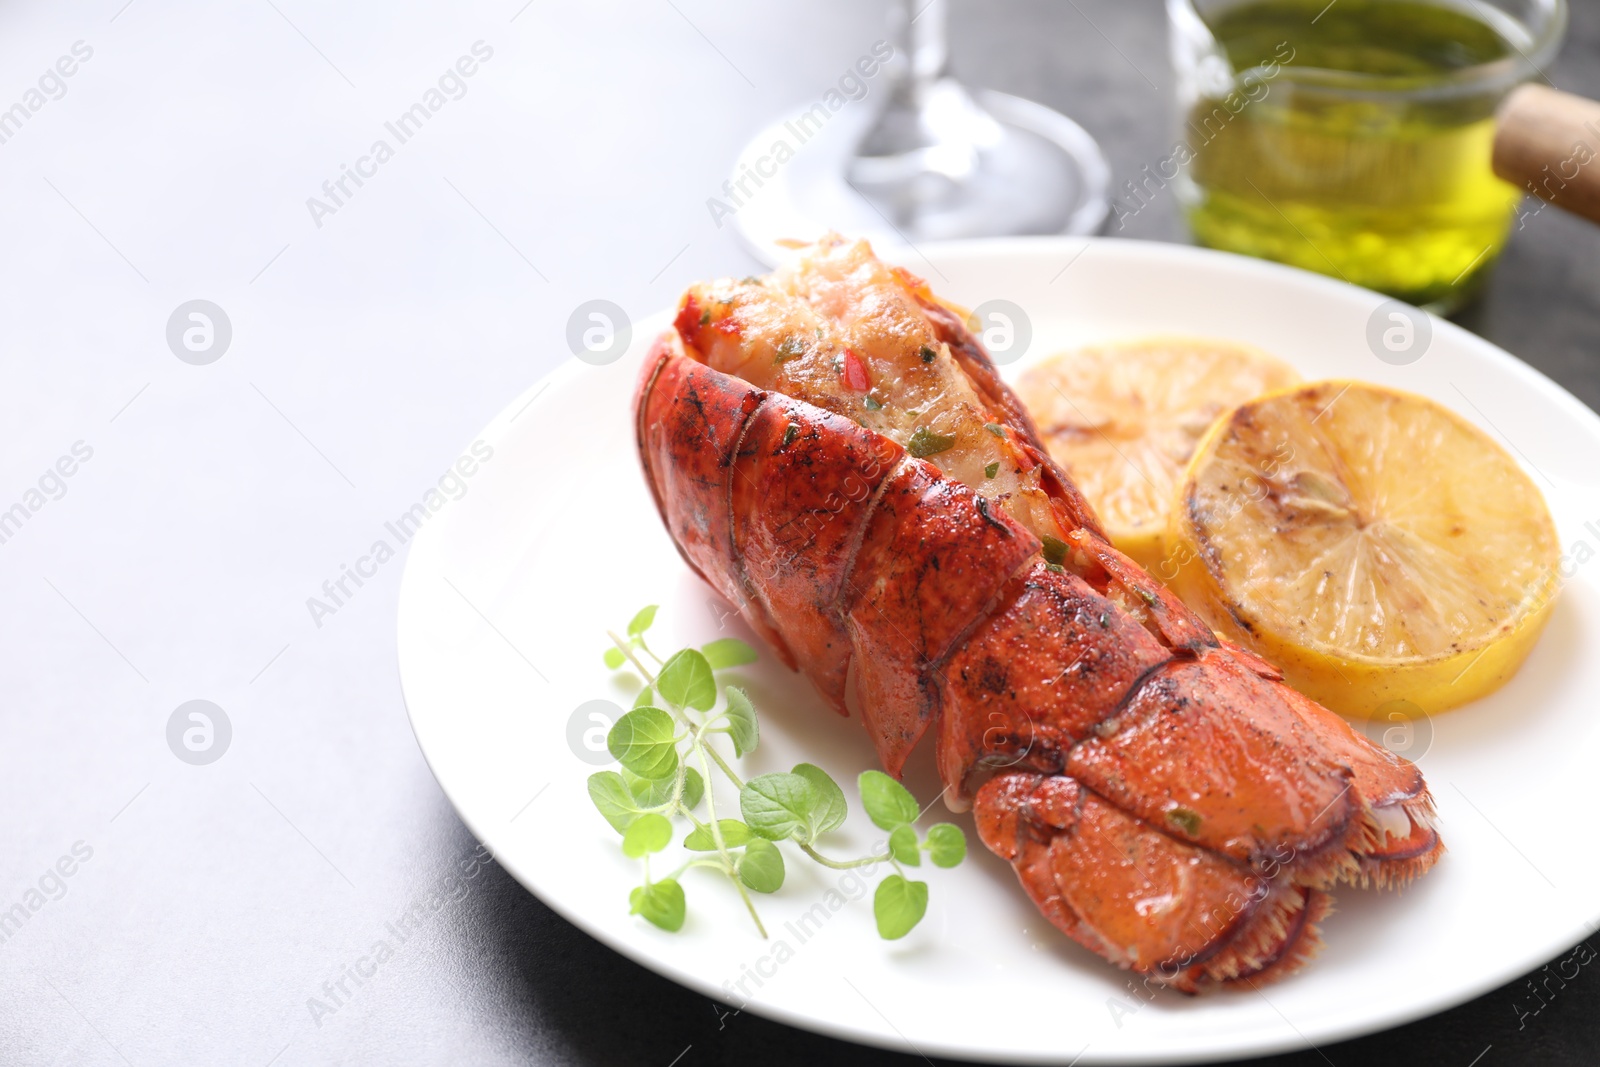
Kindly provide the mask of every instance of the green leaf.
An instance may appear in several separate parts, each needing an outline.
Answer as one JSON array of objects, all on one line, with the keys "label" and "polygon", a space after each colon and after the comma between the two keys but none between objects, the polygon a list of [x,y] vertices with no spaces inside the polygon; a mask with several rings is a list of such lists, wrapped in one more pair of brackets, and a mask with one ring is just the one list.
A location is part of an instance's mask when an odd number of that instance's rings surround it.
[{"label": "green leaf", "polygon": [[[650,779],[639,776],[624,768],[621,775],[634,799],[637,807],[642,810],[659,807],[670,800],[677,785],[676,775],[661,779]],[[683,789],[680,800],[684,807],[692,809],[703,796],[704,783],[699,773],[691,767],[684,767]]]},{"label": "green leaf", "polygon": [[958,439],[953,435],[940,434],[925,427],[918,427],[906,443],[906,450],[915,458],[922,458],[941,453],[953,447]]},{"label": "green leaf", "polygon": [[640,610],[627,625],[627,634],[632,637],[641,635],[648,630],[653,623],[657,610],[657,605],[649,605]]},{"label": "green leaf", "polygon": [[674,721],[668,713],[658,708],[646,706],[634,709],[624,714],[612,728],[607,737],[608,751],[626,768],[638,776],[654,780],[669,778],[677,771],[678,763]]},{"label": "green leaf", "polygon": [[920,866],[920,847],[917,833],[914,827],[908,824],[899,825],[890,833],[888,844],[891,856],[897,861],[908,866]]},{"label": "green leaf", "polygon": [[885,773],[874,770],[868,770],[859,775],[858,786],[864,806],[873,823],[882,830],[891,831],[903,824],[914,822],[921,812],[914,797],[901,785]]},{"label": "green leaf", "polygon": [[[745,823],[734,819],[719,819],[718,824],[725,846],[730,849],[745,845],[753,839],[750,829]],[[683,842],[685,849],[704,852],[715,851],[717,847],[709,826],[693,829]]]},{"label": "green leaf", "polygon": [[1203,821],[1200,814],[1192,810],[1181,807],[1175,807],[1165,813],[1168,820],[1190,837],[1198,837]]},{"label": "green leaf", "polygon": [[933,864],[942,868],[950,868],[959,865],[965,857],[967,845],[964,833],[959,826],[949,823],[939,823],[929,829],[926,838],[926,846]]},{"label": "green leaf", "polygon": [[758,658],[758,652],[747,643],[735,638],[719,638],[701,647],[701,652],[713,670],[718,670],[755,662]]},{"label": "green leaf", "polygon": [[683,890],[675,879],[666,878],[648,885],[634,888],[630,894],[630,913],[640,915],[661,929],[673,932],[680,930],[685,920],[686,908]]},{"label": "green leaf", "polygon": [[807,350],[805,342],[801,339],[792,335],[784,337],[777,347],[774,363],[781,364],[791,359],[797,358],[805,354]]},{"label": "green leaf", "polygon": [[637,708],[653,705],[653,693],[651,687],[646,685],[636,697],[632,707]]},{"label": "green leaf", "polygon": [[625,855],[631,858],[639,858],[647,854],[662,851],[672,840],[672,823],[664,816],[657,813],[647,813],[641,815],[630,824],[623,835],[622,848]]},{"label": "green leaf", "polygon": [[909,933],[925,915],[928,898],[927,883],[907,880],[897,874],[891,874],[880,883],[874,895],[874,914],[879,935],[886,940],[899,939]]},{"label": "green leaf", "polygon": [[685,768],[685,777],[681,801],[682,806],[687,810],[693,810],[698,804],[704,793],[704,781],[699,772],[693,768]]},{"label": "green leaf", "polygon": [[848,810],[846,799],[841,787],[820,767],[807,763],[801,763],[792,768],[792,773],[807,779],[818,792],[818,803],[812,814],[812,839],[838,828],[845,820]]},{"label": "green leaf", "polygon": [[730,685],[726,689],[727,704],[724,714],[728,724],[730,736],[737,756],[744,756],[754,751],[760,738],[756,711],[744,691]]},{"label": "green leaf", "polygon": [[626,658],[621,650],[614,646],[605,649],[603,658],[605,664],[609,669],[616,670],[623,666],[626,661]]},{"label": "green leaf", "polygon": [[650,779],[642,777],[624,768],[620,773],[633,797],[637,807],[642,810],[661,806],[670,800],[677,783],[676,776],[659,779]]},{"label": "green leaf", "polygon": [[773,773],[758,777],[746,783],[740,793],[740,808],[745,821],[756,835],[772,840],[792,838],[808,843],[812,815],[818,804],[817,790],[808,779],[796,774]]},{"label": "green leaf", "polygon": [[628,826],[638,816],[638,807],[625,781],[618,772],[608,770],[592,774],[587,781],[588,793],[595,806],[616,831],[625,832]]},{"label": "green leaf", "polygon": [[744,852],[737,862],[736,867],[740,880],[753,891],[763,893],[775,893],[783,884],[785,873],[784,862],[780,850],[771,842],[758,838],[749,842]]},{"label": "green leaf", "polygon": [[704,655],[692,648],[676,653],[668,659],[658,674],[655,688],[664,699],[677,707],[691,707],[701,711],[709,711],[716,702],[716,685],[711,668]]},{"label": "green leaf", "polygon": [[1048,535],[1041,538],[1042,548],[1042,554],[1048,563],[1059,565],[1063,564],[1067,556],[1068,548],[1066,543],[1054,537]]}]

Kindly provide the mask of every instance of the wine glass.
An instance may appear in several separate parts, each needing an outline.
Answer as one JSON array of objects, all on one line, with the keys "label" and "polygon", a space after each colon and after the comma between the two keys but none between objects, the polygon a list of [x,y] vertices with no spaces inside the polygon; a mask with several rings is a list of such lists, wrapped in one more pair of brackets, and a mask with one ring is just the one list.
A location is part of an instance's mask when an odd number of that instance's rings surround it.
[{"label": "wine glass", "polygon": [[946,239],[1034,234],[1088,234],[1100,229],[1108,211],[1109,170],[1095,140],[1071,119],[1040,104],[995,91],[970,89],[951,73],[947,37],[947,0],[899,0],[894,9],[894,49],[881,42],[813,103],[781,119],[756,136],[741,153],[723,195],[708,202],[719,229],[729,215],[757,257],[772,265],[782,258],[785,244],[813,241],[829,229],[869,238],[883,250]]}]

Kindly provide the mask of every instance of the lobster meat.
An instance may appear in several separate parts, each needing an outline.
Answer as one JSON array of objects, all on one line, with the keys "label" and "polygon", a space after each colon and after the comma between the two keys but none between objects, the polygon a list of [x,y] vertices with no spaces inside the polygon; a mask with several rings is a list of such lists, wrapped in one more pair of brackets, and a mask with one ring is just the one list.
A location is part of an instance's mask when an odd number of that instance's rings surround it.
[{"label": "lobster meat", "polygon": [[1089,505],[1040,443],[1035,427],[957,311],[937,301],[921,279],[880,262],[865,243],[829,236],[773,276],[692,286],[644,364],[635,402],[639,457],[663,521],[688,565],[727,599],[785,663],[804,672],[827,703],[845,715],[852,694],[884,768],[898,777],[917,742],[930,731],[948,806],[973,812],[984,845],[1011,864],[1034,904],[1064,933],[1115,964],[1182,991],[1283,976],[1312,956],[1334,884],[1400,885],[1428,870],[1442,852],[1428,791],[1417,767],[1368,742],[1337,716],[1285,686],[1270,663],[1218,637],[1161,584],[1109,544]]}]

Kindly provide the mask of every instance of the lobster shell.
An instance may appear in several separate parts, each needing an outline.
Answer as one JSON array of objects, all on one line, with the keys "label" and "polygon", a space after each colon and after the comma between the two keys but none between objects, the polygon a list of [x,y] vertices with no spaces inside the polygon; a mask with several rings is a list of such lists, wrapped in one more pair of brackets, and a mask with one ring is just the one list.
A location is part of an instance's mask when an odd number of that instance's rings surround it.
[{"label": "lobster shell", "polygon": [[848,684],[885,770],[899,776],[912,749],[932,730],[946,801],[955,811],[972,807],[983,844],[1012,864],[1025,890],[1054,926],[1113,963],[1180,990],[1280,977],[1312,956],[1335,883],[1399,885],[1428,869],[1442,851],[1425,782],[1415,766],[1366,741],[1341,719],[1285,686],[1271,664],[1221,640],[1158,582],[1109,544],[1085,500],[1039,443],[1035,428],[975,337],[916,280],[898,271],[899,298],[919,311],[991,412],[1037,463],[1071,549],[1065,566],[1044,559],[1041,539],[975,491],[855,420],[707,366],[707,315],[688,294],[676,323],[649,351],[635,399],[639,456],[658,509],[684,559],[790,667],[802,671],[834,710],[846,715]]}]

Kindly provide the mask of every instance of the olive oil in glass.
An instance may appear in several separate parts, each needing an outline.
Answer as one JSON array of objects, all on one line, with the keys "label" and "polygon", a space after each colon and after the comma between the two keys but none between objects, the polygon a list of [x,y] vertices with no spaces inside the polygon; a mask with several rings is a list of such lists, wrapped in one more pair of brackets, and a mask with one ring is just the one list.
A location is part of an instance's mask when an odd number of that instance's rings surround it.
[{"label": "olive oil in glass", "polygon": [[1495,109],[1516,77],[1474,76],[1514,68],[1527,34],[1516,21],[1488,5],[1419,0],[1245,0],[1205,10],[1203,21],[1234,74],[1225,87],[1198,76],[1186,108],[1186,137],[1194,150],[1193,163],[1180,187],[1191,226],[1199,242],[1328,274],[1420,304],[1449,309],[1472,295],[1506,240],[1521,193],[1490,171]]}]

